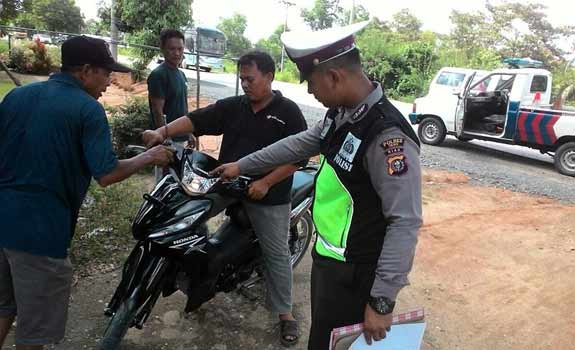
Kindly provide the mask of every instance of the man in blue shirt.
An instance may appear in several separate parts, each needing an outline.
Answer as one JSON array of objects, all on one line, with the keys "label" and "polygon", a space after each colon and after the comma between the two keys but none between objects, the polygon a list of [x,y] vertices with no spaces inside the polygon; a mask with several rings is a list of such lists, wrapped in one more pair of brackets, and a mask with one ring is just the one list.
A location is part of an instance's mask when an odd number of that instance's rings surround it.
[{"label": "man in blue shirt", "polygon": [[102,186],[107,186],[126,178],[147,165],[167,165],[172,157],[172,152],[164,146],[159,146],[131,159],[118,160],[112,148],[110,133],[104,109],[97,100],[110,84],[111,71],[128,72],[128,68],[116,63],[110,53],[106,43],[102,40],[79,36],[68,40],[62,46],[62,73],[52,75],[48,81],[28,85],[14,90],[7,95],[0,105],[0,222],[0,348],[17,314],[16,349],[43,349],[43,345],[60,342],[64,335],[72,275],[72,270],[67,254],[80,207],[92,178]]}]

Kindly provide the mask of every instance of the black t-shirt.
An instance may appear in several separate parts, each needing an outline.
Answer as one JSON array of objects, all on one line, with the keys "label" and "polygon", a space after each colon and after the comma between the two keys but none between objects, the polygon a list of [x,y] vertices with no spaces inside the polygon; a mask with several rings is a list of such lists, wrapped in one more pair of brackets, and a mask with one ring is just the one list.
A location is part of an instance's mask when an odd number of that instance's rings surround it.
[{"label": "black t-shirt", "polygon": [[[282,96],[279,91],[274,91],[274,96],[271,102],[262,110],[257,113],[253,113],[248,96],[243,95],[226,98],[208,106],[194,111],[188,114],[194,126],[194,135],[198,136],[207,135],[223,135],[219,159],[223,163],[234,162],[245,156],[257,151],[286,137],[300,132],[307,129],[307,125],[299,107],[292,101]],[[293,179],[291,176],[273,186],[265,197],[257,202],[262,204],[275,205],[284,204],[290,202],[290,191]]]}]

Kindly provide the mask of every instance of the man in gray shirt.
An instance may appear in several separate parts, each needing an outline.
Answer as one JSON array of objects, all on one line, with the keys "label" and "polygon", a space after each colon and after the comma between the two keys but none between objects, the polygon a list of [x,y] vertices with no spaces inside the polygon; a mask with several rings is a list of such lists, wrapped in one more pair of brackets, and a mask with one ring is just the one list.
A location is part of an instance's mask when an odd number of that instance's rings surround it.
[{"label": "man in gray shirt", "polygon": [[312,254],[313,258],[311,285],[312,322],[308,350],[323,350],[329,347],[330,333],[333,328],[364,322],[364,336],[368,342],[384,338],[392,322],[392,313],[399,290],[408,284],[407,276],[412,267],[419,228],[422,222],[421,183],[421,172],[419,160],[419,140],[403,116],[386,98],[379,83],[370,81],[362,71],[359,53],[354,44],[354,33],[366,26],[366,22],[346,27],[310,33],[288,32],[281,37],[291,59],[297,64],[302,80],[307,80],[309,91],[329,109],[323,121],[308,130],[287,138],[235,162],[224,165],[214,171],[226,179],[241,174],[257,174],[277,166],[321,154],[321,166],[316,177],[313,217],[318,235]]}]

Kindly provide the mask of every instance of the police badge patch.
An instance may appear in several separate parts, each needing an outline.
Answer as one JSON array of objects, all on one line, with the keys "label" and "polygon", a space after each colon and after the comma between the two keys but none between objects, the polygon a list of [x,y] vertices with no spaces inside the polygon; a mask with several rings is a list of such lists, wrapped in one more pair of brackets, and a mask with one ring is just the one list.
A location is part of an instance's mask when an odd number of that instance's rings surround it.
[{"label": "police badge patch", "polygon": [[388,174],[391,176],[399,176],[406,173],[408,169],[408,168],[405,155],[401,154],[393,154],[395,155],[388,156],[387,160],[388,168]]}]

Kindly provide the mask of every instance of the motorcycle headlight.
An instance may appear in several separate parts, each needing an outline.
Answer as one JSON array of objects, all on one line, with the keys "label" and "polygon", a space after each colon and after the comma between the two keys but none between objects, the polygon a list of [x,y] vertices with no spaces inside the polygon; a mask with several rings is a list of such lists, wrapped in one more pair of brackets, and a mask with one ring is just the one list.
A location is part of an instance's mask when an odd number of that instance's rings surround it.
[{"label": "motorcycle headlight", "polygon": [[175,223],[153,232],[148,236],[151,238],[157,238],[161,237],[175,233],[191,228],[195,221],[205,212],[200,210],[200,212],[187,216]]},{"label": "motorcycle headlight", "polygon": [[208,193],[213,186],[219,182],[219,178],[210,177],[208,173],[203,171],[200,169],[194,169],[190,163],[186,161],[183,169],[181,182],[184,189],[189,195],[202,195]]}]

